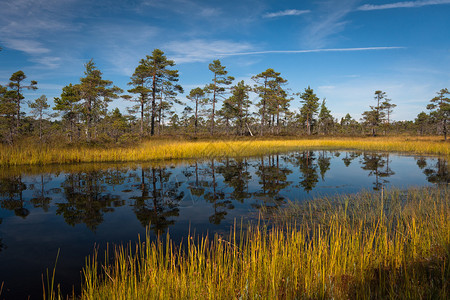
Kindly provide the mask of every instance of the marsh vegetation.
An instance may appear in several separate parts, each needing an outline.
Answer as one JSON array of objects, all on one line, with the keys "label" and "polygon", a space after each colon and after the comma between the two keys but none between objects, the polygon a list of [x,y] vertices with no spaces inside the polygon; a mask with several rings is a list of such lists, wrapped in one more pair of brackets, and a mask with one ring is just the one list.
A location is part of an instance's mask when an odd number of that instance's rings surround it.
[{"label": "marsh vegetation", "polygon": [[[239,224],[236,229],[245,234],[248,222],[252,222],[252,230],[264,230],[257,223],[271,229],[286,230],[287,221],[296,220],[299,225],[305,220],[291,206],[305,207],[322,203],[318,200],[327,197],[328,206],[321,205],[323,216],[337,212],[335,196],[355,195],[353,202],[356,208],[357,197],[376,199],[388,188],[401,187],[400,194],[413,186],[441,187],[445,191],[450,180],[447,160],[438,156],[411,156],[380,152],[324,150],[302,150],[292,152],[253,157],[211,157],[201,160],[156,161],[136,164],[124,163],[22,165],[3,167],[0,173],[0,197],[2,223],[0,227],[2,277],[5,282],[4,297],[38,295],[42,293],[41,274],[54,265],[56,255],[60,249],[54,285],[60,284],[61,295],[71,294],[73,286],[77,295],[82,293],[79,272],[85,263],[84,258],[91,255],[95,244],[99,262],[104,263],[106,247],[109,243],[109,265],[115,261],[114,245],[124,245],[140,236],[155,243],[159,236],[165,246],[165,236],[170,231],[170,240],[175,250],[191,234],[193,242],[208,235],[210,245],[215,233],[231,243],[228,236],[236,220]],[[373,193],[359,194],[362,188]],[[23,280],[31,283],[23,289]],[[18,271],[27,268],[28,274]],[[29,251],[37,247],[43,251]],[[290,215],[284,212],[289,208]]]},{"label": "marsh vegetation", "polygon": [[148,234],[135,244],[115,246],[111,260],[100,262],[96,253],[88,259],[83,274],[81,298],[86,299],[207,299],[258,298],[273,299],[324,298],[333,299],[384,298],[403,299],[444,298],[448,295],[450,272],[449,258],[450,234],[450,206],[448,188],[427,188],[403,190],[393,189],[378,193],[360,193],[356,195],[319,199],[289,206],[274,213],[264,214],[257,224],[250,224],[243,229],[239,226],[233,227],[228,235],[213,234],[199,237],[192,234],[178,244],[172,241],[169,234],[156,240],[151,240]]}]

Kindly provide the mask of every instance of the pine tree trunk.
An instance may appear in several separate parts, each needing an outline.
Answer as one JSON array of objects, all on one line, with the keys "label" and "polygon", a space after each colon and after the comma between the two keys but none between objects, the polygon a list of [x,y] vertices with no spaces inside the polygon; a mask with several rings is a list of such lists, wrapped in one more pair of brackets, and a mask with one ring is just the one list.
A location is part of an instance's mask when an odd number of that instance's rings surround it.
[{"label": "pine tree trunk", "polygon": [[447,139],[447,131],[446,120],[446,116],[444,116],[443,128],[444,138],[445,142]]},{"label": "pine tree trunk", "polygon": [[214,121],[215,115],[215,111],[216,93],[216,88],[217,90],[216,81],[216,74],[214,77],[214,82],[213,99],[212,115],[211,118],[211,135],[214,135],[214,127],[215,123]]},{"label": "pine tree trunk", "polygon": [[143,130],[144,118],[144,98],[142,94],[141,96],[141,117],[140,128],[140,132],[141,138],[144,134]]},{"label": "pine tree trunk", "polygon": [[197,135],[198,118],[198,97],[196,100],[195,115],[194,131],[194,134]]},{"label": "pine tree trunk", "polygon": [[155,125],[156,105],[156,74],[153,74],[153,78],[152,97],[152,105],[151,110],[152,108],[151,117],[151,133],[150,131],[151,136],[153,136],[155,131],[154,129]]},{"label": "pine tree trunk", "polygon": [[311,135],[310,126],[309,114],[308,116],[307,114],[307,135]]}]

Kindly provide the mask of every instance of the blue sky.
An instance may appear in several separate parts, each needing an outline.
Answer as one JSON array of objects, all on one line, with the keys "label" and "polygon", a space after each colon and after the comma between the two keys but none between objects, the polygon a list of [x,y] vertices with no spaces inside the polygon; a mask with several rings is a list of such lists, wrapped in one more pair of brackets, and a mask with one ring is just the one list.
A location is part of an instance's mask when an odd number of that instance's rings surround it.
[{"label": "blue sky", "polygon": [[[187,92],[194,87],[205,85],[212,77],[207,65],[214,59],[219,58],[233,77],[251,84],[250,77],[272,67],[286,78],[291,92],[302,92],[309,84],[320,98],[325,98],[333,116],[341,118],[348,112],[356,119],[374,103],[373,96],[375,90],[384,90],[397,106],[393,115],[394,120],[414,119],[440,88],[450,88],[450,0],[418,0],[412,1],[386,0],[286,1],[248,0],[210,1],[172,0],[109,0],[101,1],[79,0],[0,0],[0,44],[3,49],[0,53],[0,84],[6,84],[11,74],[22,69],[30,80],[37,80],[39,90],[26,93],[26,100],[32,100],[45,93],[49,99],[60,95],[62,87],[70,83],[78,83],[83,74],[83,64],[92,58],[106,78],[126,91],[130,76],[140,60],[156,48],[163,50],[170,59],[174,59],[180,72],[180,83]],[[124,109],[132,103],[117,99],[109,106]],[[296,109],[301,105],[297,96],[290,106]],[[178,114],[183,107],[177,107]]]}]

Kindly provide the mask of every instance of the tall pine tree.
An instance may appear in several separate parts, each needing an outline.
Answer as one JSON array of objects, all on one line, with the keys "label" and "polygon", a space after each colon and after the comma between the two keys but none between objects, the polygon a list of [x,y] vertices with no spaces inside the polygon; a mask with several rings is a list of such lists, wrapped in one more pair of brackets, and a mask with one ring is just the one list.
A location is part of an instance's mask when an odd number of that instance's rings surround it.
[{"label": "tall pine tree", "polygon": [[304,104],[302,105],[300,112],[303,120],[304,119],[305,120],[307,128],[307,134],[311,136],[311,124],[314,118],[314,117],[317,113],[319,105],[319,99],[314,92],[313,89],[308,86],[303,93],[299,93],[296,95],[299,95],[302,100],[300,102]]},{"label": "tall pine tree", "polygon": [[427,105],[427,109],[431,110],[431,115],[435,117],[442,125],[442,130],[444,135],[444,139],[447,140],[447,122],[449,121],[450,113],[450,98],[447,96],[450,95],[449,89],[445,88],[437,92],[437,96],[430,100],[431,103]]},{"label": "tall pine tree", "polygon": [[211,116],[210,120],[211,122],[211,126],[210,131],[212,136],[214,134],[215,120],[215,106],[219,99],[224,99],[226,92],[226,86],[231,84],[235,77],[229,76],[225,76],[229,73],[225,69],[227,68],[221,64],[220,60],[215,60],[209,64],[209,69],[213,74],[212,83],[208,84],[205,88],[207,92],[213,96],[210,100],[212,104]]},{"label": "tall pine tree", "polygon": [[83,106],[81,110],[84,119],[86,123],[86,137],[89,142],[92,137],[92,130],[95,137],[97,133],[96,128],[101,116],[106,116],[108,103],[120,96],[117,95],[123,91],[116,86],[112,86],[112,81],[102,79],[102,73],[95,65],[92,59],[87,63],[85,65],[85,77],[80,79],[80,84],[75,85],[78,90]]},{"label": "tall pine tree", "polygon": [[[140,62],[146,67],[151,78],[151,103],[150,134],[153,136],[155,133],[155,124],[157,113],[157,105],[156,101],[160,93],[163,89],[163,85],[169,82],[177,82],[179,77],[178,70],[173,70],[168,68],[175,66],[175,61],[167,59],[162,50],[158,49],[154,49],[151,55],[147,55],[145,59]],[[178,91],[173,90],[175,93],[183,91],[177,87]]]}]

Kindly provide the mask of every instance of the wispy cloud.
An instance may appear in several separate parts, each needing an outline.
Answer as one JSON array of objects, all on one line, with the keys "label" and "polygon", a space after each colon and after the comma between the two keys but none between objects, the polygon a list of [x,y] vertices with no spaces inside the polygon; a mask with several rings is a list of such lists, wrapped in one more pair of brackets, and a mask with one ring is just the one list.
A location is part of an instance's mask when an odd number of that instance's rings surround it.
[{"label": "wispy cloud", "polygon": [[33,55],[46,53],[50,52],[50,50],[37,41],[24,39],[6,39],[2,41],[6,47],[16,50],[17,50]]},{"label": "wispy cloud", "polygon": [[296,16],[309,13],[312,11],[308,10],[303,10],[289,9],[287,10],[279,11],[277,12],[267,13],[262,16],[265,18],[273,18],[287,16]]},{"label": "wispy cloud", "polygon": [[35,62],[41,65],[51,69],[54,69],[60,66],[61,62],[61,58],[60,57],[56,57],[44,56],[45,57],[32,58],[31,61]]},{"label": "wispy cloud", "polygon": [[195,40],[181,41],[174,41],[166,44],[164,48],[168,52],[172,54],[171,58],[174,59],[177,64],[182,63],[203,62],[225,56],[238,55],[237,53],[244,53],[254,48],[253,46],[247,43],[243,43],[221,40],[214,40],[212,41],[196,39]]},{"label": "wispy cloud", "polygon": [[398,8],[412,8],[433,5],[450,4],[450,0],[422,0],[418,1],[410,1],[398,2],[387,4],[374,5],[372,4],[366,4],[359,7],[358,6],[358,10],[364,11],[377,10],[391,9]]},{"label": "wispy cloud", "polygon": [[[139,60],[145,57],[146,54],[150,54],[152,47],[158,47],[161,45],[154,42],[161,30],[156,27],[141,24],[137,22],[131,22],[119,24],[114,24],[110,22],[106,22],[95,26],[85,33],[87,41],[94,41],[104,46],[96,54],[104,60],[108,62],[109,67],[114,72],[124,75],[130,76],[133,72]],[[130,38],[130,32],[132,32],[135,38]]]},{"label": "wispy cloud", "polygon": [[203,3],[197,3],[196,1],[184,0],[168,0],[164,1],[154,0],[147,0],[141,2],[137,7],[138,11],[143,9],[140,8],[150,7],[153,9],[161,10],[161,12],[166,13],[168,12],[173,13],[186,15],[187,14],[193,17],[214,17],[220,14],[221,10],[215,7],[210,7]]},{"label": "wispy cloud", "polygon": [[224,56],[247,55],[272,54],[287,54],[306,53],[329,52],[343,52],[362,51],[385,50],[404,49],[404,47],[400,47],[394,46],[396,47],[374,47],[352,48],[338,48],[320,49],[298,50],[273,50],[261,51],[245,52],[225,53],[221,53],[217,55]]},{"label": "wispy cloud", "polygon": [[303,34],[302,40],[308,47],[321,48],[329,44],[330,37],[335,35],[338,33],[343,31],[348,23],[345,19],[350,12],[354,11],[355,7],[359,0],[343,0],[337,1],[333,0],[321,1],[317,10],[314,10],[310,16],[311,20],[309,26],[307,26]]},{"label": "wispy cloud", "polygon": [[215,8],[202,8],[199,13],[200,13],[200,16],[205,17],[213,17],[217,16],[222,12],[219,9]]}]

